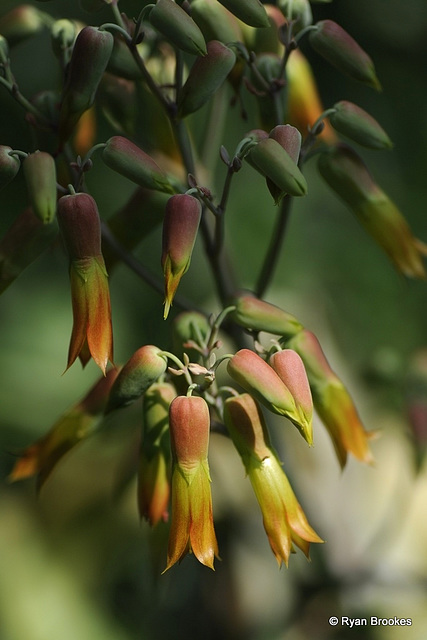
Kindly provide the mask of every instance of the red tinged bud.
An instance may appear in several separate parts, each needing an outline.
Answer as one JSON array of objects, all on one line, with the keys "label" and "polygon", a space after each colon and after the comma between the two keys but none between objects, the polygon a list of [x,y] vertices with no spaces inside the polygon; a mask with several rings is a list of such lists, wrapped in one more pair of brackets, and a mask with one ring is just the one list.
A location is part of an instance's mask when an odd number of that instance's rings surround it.
[{"label": "red tinged bud", "polygon": [[348,33],[339,25],[331,20],[319,21],[316,25],[316,29],[310,32],[309,39],[310,43],[314,50],[332,65],[345,74],[378,90],[382,89],[375,72],[374,65],[370,57]]},{"label": "red tinged bud", "polygon": [[168,180],[166,175],[151,157],[136,145],[129,140],[121,136],[114,136],[108,140],[103,151],[103,159],[106,165],[115,171],[142,187],[169,193],[173,193],[173,189]]},{"label": "red tinged bud", "polygon": [[167,318],[175,294],[182,277],[189,268],[193,249],[195,243],[200,222],[202,209],[200,201],[191,195],[183,194],[178,194],[171,197],[167,202],[163,226],[162,247],[162,255],[161,262],[163,269],[165,281],[165,303],[164,318]]},{"label": "red tinged bud", "polygon": [[228,362],[227,368],[231,377],[256,399],[274,413],[286,417],[295,424],[303,437],[311,445],[312,443],[312,432],[297,407],[292,393],[271,366],[253,351],[246,349],[240,349]]},{"label": "red tinged bud", "polygon": [[269,27],[269,22],[267,14],[263,5],[259,0],[219,0],[221,4],[244,23],[254,27]]},{"label": "red tinged bud", "polygon": [[244,295],[234,299],[232,304],[236,307],[231,313],[229,318],[245,328],[258,332],[262,331],[282,336],[291,337],[303,328],[299,321],[293,316],[285,311],[274,305],[249,295]]},{"label": "red tinged bud", "polygon": [[234,67],[236,60],[236,55],[232,50],[217,40],[214,40],[207,43],[207,55],[203,57],[199,57],[193,65],[181,92],[178,104],[178,117],[185,117],[201,108],[209,100],[225,81],[228,75]]},{"label": "red tinged bud", "polygon": [[157,0],[156,4],[151,10],[149,14],[149,20],[154,27],[173,44],[178,48],[194,55],[206,55],[206,44],[202,33],[197,25],[191,17],[176,3],[172,0]]},{"label": "red tinged bud", "polygon": [[218,547],[213,524],[212,502],[210,486],[210,477],[207,457],[209,441],[210,419],[208,406],[203,398],[179,396],[171,402],[169,414],[171,443],[173,462],[172,485],[172,510],[171,527],[169,536],[167,565],[165,571],[182,559],[187,552],[192,551],[199,561],[213,570],[214,557],[218,555]]},{"label": "red tinged bud", "polygon": [[23,166],[23,170],[28,193],[31,206],[35,214],[44,224],[48,224],[52,222],[55,216],[57,203],[56,168],[54,159],[51,155],[45,152],[38,151],[27,156],[24,161]]},{"label": "red tinged bud", "polygon": [[99,213],[94,199],[86,194],[79,193],[62,197],[58,202],[58,220],[61,232],[70,260],[70,275],[74,322],[69,351],[67,370],[79,356],[84,367],[91,356],[105,374],[108,361],[113,359],[113,343],[110,299],[107,274],[101,250],[101,234]]},{"label": "red tinged bud", "polygon": [[59,130],[60,141],[64,142],[68,139],[82,114],[93,105],[97,88],[108,63],[113,47],[113,37],[110,32],[89,26],[82,29],[75,42],[67,74],[66,83],[60,109]]},{"label": "red tinged bud", "polygon": [[329,120],[335,130],[361,145],[373,149],[390,149],[393,145],[389,137],[376,120],[365,111],[353,103],[346,101],[340,101],[334,105],[334,111],[329,115]]},{"label": "red tinged bud", "polygon": [[155,383],[165,372],[167,368],[167,358],[162,355],[162,351],[154,345],[144,345],[135,352],[122,369],[112,389],[106,410],[106,413],[121,407],[127,406],[143,395],[153,383]]}]

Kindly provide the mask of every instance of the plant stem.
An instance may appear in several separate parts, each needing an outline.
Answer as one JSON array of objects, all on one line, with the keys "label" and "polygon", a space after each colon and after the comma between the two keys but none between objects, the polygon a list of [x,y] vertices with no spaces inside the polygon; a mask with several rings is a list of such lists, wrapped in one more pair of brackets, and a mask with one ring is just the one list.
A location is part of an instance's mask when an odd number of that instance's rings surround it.
[{"label": "plant stem", "polygon": [[291,209],[293,198],[287,194],[282,200],[281,207],[272,236],[271,240],[258,280],[256,288],[256,295],[261,298],[270,284],[274,274],[283,244]]}]

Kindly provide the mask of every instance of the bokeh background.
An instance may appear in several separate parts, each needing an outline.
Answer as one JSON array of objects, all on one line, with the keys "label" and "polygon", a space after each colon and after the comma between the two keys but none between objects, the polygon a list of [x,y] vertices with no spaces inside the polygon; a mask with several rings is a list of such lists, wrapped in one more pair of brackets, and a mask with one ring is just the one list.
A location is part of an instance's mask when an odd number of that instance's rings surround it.
[{"label": "bokeh background", "polygon": [[[168,528],[162,524],[153,532],[138,520],[133,475],[139,435],[139,406],[108,420],[101,431],[65,459],[37,498],[33,481],[9,484],[6,479],[20,450],[47,431],[64,409],[78,400],[99,374],[91,362],[83,373],[77,363],[63,376],[71,324],[67,261],[58,244],[25,271],[0,299],[0,640],[161,640],[188,638],[248,640],[404,639],[423,640],[427,635],[427,472],[423,457],[423,438],[414,439],[409,416],[414,402],[420,407],[421,422],[427,431],[427,288],[425,282],[408,282],[399,275],[349,213],[318,178],[314,162],[306,168],[311,192],[293,210],[282,259],[265,298],[289,310],[318,335],[331,362],[350,388],[367,428],[381,431],[372,446],[377,463],[368,468],[351,460],[341,473],[322,425],[316,424],[314,448],[308,451],[296,431],[273,424],[275,442],[288,474],[311,523],[327,543],[313,549],[310,564],[299,553],[279,571],[262,528],[261,518],[236,453],[223,436],[212,436],[210,458],[215,516],[222,560],[213,574],[190,557],[163,576]],[[383,88],[382,95],[342,77],[303,45],[317,76],[325,108],[342,98],[356,102],[379,120],[395,143],[393,152],[361,152],[377,180],[405,214],[416,236],[427,241],[427,39],[427,8],[425,0],[337,0],[331,4],[313,4],[316,19],[333,18],[346,28],[373,57]],[[236,177],[230,203],[227,240],[242,286],[253,287],[275,212],[259,178],[247,167]],[[124,266],[119,266],[111,279],[116,361],[123,362],[142,344],[153,342],[166,348],[170,345],[169,324],[161,322],[162,300]],[[58,73],[46,31],[16,46],[12,52],[13,69],[25,96],[58,85]],[[87,179],[105,219],[126,201],[133,188],[123,179],[96,167]],[[32,148],[31,136],[20,109],[0,86],[0,142],[25,151]],[[182,291],[200,306],[219,311],[201,246],[197,246],[191,269],[182,282]],[[21,174],[0,196],[0,234],[27,203]],[[112,20],[108,8],[95,16],[83,13],[75,1],[54,0],[36,5],[56,17],[71,17],[99,23]],[[329,616],[411,618],[412,626],[329,626]],[[160,233],[154,232],[136,253],[160,275]],[[232,109],[221,142],[232,149],[248,128]],[[142,2],[121,0],[122,9],[135,16]],[[99,141],[111,134],[111,127],[99,115]],[[4,0],[1,13],[20,3]],[[203,117],[196,124],[202,137]]]}]

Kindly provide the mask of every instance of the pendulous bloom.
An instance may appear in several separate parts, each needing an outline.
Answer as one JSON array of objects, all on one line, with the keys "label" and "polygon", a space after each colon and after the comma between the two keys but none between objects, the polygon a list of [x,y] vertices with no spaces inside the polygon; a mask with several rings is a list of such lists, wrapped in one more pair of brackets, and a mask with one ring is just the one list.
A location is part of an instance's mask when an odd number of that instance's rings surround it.
[{"label": "pendulous bloom", "polygon": [[57,216],[64,243],[70,259],[70,274],[73,314],[73,327],[68,356],[67,370],[79,356],[83,366],[85,367],[91,356],[105,375],[108,362],[113,360],[113,342],[110,299],[107,274],[101,250],[101,231],[99,213],[94,199],[87,194],[79,193],[61,197],[58,203]]},{"label": "pendulous bloom", "polygon": [[214,570],[214,556],[218,557],[218,547],[213,524],[212,503],[210,485],[210,476],[207,456],[208,452],[210,421],[208,405],[203,398],[195,396],[178,396],[171,403],[169,412],[171,444],[173,460],[172,483],[172,508],[171,527],[169,535],[168,552],[166,571],[185,556],[187,552],[192,552],[201,563]]},{"label": "pendulous bloom", "polygon": [[300,548],[308,558],[310,542],[322,543],[322,541],[309,524],[276,455],[271,446],[267,429],[260,407],[251,395],[245,393],[227,399],[224,405],[224,420],[234,444],[241,458],[262,512],[264,526],[273,552],[280,567],[282,560],[286,566],[294,545]]}]

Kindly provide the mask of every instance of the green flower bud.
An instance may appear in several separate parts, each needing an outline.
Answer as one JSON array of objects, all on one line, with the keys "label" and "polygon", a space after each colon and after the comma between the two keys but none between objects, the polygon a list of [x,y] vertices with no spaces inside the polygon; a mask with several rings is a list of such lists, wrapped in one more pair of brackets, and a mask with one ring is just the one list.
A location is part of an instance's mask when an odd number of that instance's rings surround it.
[{"label": "green flower bud", "polygon": [[113,37],[111,33],[88,25],[80,32],[75,42],[69,66],[67,78],[60,110],[59,131],[60,138],[63,142],[68,139],[82,114],[92,106],[99,83],[106,68],[113,48]]},{"label": "green flower bud", "polygon": [[231,312],[229,317],[238,324],[243,327],[255,331],[263,331],[282,336],[291,337],[304,328],[295,317],[276,306],[248,295],[242,295],[231,302],[236,306],[235,310]]},{"label": "green flower bud", "polygon": [[309,41],[315,51],[328,61],[332,65],[345,74],[378,90],[382,89],[377,78],[373,63],[370,57],[344,29],[336,23],[330,20],[325,20],[317,23],[316,30],[311,31],[309,37]]},{"label": "green flower bud", "polygon": [[167,176],[160,168],[152,158],[129,140],[120,136],[114,136],[107,141],[106,146],[103,150],[103,159],[106,165],[115,171],[137,184],[143,187],[169,193],[173,193],[173,188],[169,182]]},{"label": "green flower bud", "polygon": [[51,28],[51,38],[53,50],[56,56],[60,58],[64,51],[68,50],[73,46],[79,30],[78,24],[74,21],[67,19],[59,19],[54,22]]},{"label": "green flower bud", "polygon": [[34,214],[30,207],[17,217],[8,229],[1,240],[0,245],[0,294],[33,262],[52,244],[57,235],[57,227],[55,223],[48,225],[44,225]]},{"label": "green flower bud", "polygon": [[18,172],[20,167],[20,162],[19,157],[14,155],[10,155],[10,152],[13,151],[11,147],[3,145],[0,145],[0,189],[1,189],[14,179]]},{"label": "green flower bud", "polygon": [[219,0],[219,2],[229,10],[233,14],[245,23],[254,27],[268,27],[269,25],[268,17],[264,7],[259,0]]},{"label": "green flower bud", "polygon": [[191,195],[183,194],[178,194],[171,197],[168,201],[166,208],[163,226],[162,249],[161,263],[163,268],[165,283],[165,303],[164,318],[167,318],[172,302],[181,278],[189,268],[192,254],[200,222],[202,209],[200,201]]},{"label": "green flower bud", "polygon": [[149,13],[149,20],[154,27],[173,44],[178,48],[194,55],[206,55],[206,44],[202,33],[197,25],[187,13],[177,4],[172,0],[158,0],[156,4]]},{"label": "green flower bud", "polygon": [[1,17],[0,18],[0,32],[7,40],[11,47],[35,35],[42,30],[46,23],[46,14],[27,4],[16,7]]},{"label": "green flower bud", "polygon": [[216,0],[193,0],[191,3],[191,16],[202,32],[207,43],[212,40],[219,40],[224,43],[237,42],[241,42],[243,38],[239,24],[236,18]]},{"label": "green flower bud", "polygon": [[393,145],[389,137],[376,120],[365,111],[353,103],[346,101],[340,101],[333,106],[335,110],[329,117],[331,125],[340,133],[363,146],[374,149],[390,149]]},{"label": "green flower bud", "polygon": [[262,174],[268,178],[280,189],[281,195],[288,194],[294,196],[302,196],[306,194],[308,189],[306,181],[303,175],[294,161],[283,147],[275,140],[270,137],[259,142],[256,146],[251,149],[250,154],[251,160]]},{"label": "green flower bud", "polygon": [[210,333],[211,328],[207,317],[200,313],[193,311],[179,313],[173,321],[172,330],[173,348],[174,352],[180,355],[185,352],[188,356],[191,362],[198,362],[201,353],[189,346],[190,341],[199,345],[206,341]]},{"label": "green flower bud", "polygon": [[55,216],[57,199],[56,174],[55,162],[52,156],[45,152],[38,151],[27,156],[23,163],[23,169],[29,197],[31,205],[36,216],[45,224],[51,223]]},{"label": "green flower bud", "polygon": [[295,21],[294,33],[296,33],[300,30],[312,24],[313,18],[312,12],[309,0],[278,0],[278,6],[288,21]]},{"label": "green flower bud", "polygon": [[167,368],[167,358],[161,355],[162,351],[154,345],[145,345],[137,350],[123,367],[118,376],[112,388],[106,410],[106,413],[121,407],[127,406],[143,395],[153,383],[155,383],[165,372]]},{"label": "green flower bud", "polygon": [[414,237],[407,222],[396,206],[375,182],[361,158],[348,146],[340,144],[320,156],[318,166],[321,175],[329,185],[346,203],[366,230],[388,255],[395,266],[400,272],[409,277],[425,278],[426,274],[422,260],[422,255],[426,252],[421,242]]},{"label": "green flower bud", "polygon": [[193,65],[190,71],[181,93],[178,104],[178,117],[184,117],[198,110],[210,99],[223,83],[233,68],[236,61],[236,56],[234,52],[217,40],[212,40],[207,45],[207,55],[203,57],[199,57]]}]

